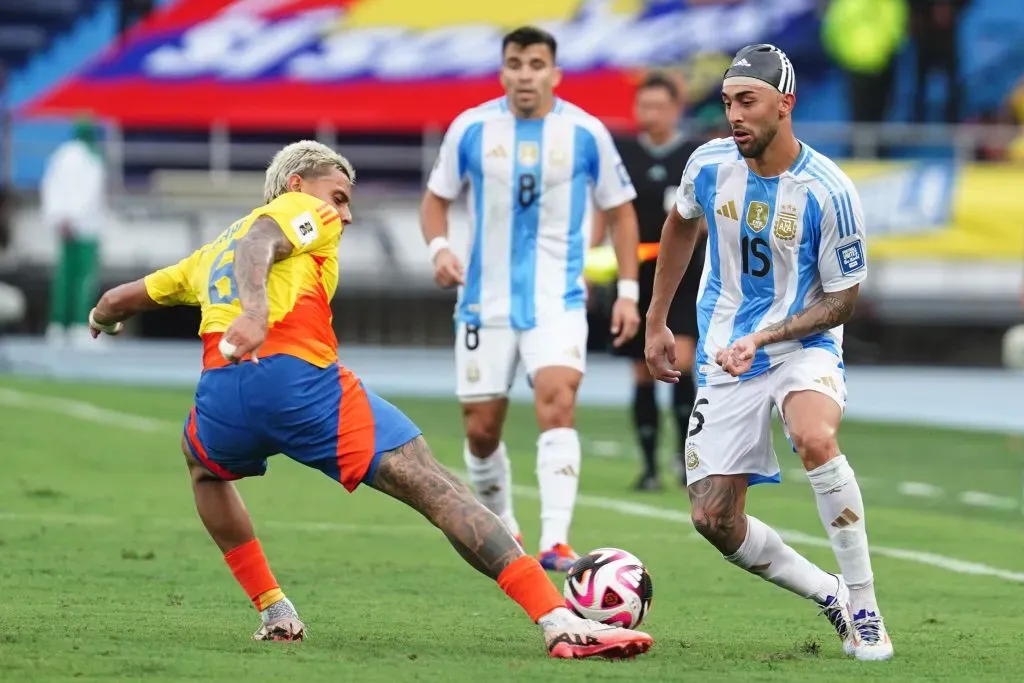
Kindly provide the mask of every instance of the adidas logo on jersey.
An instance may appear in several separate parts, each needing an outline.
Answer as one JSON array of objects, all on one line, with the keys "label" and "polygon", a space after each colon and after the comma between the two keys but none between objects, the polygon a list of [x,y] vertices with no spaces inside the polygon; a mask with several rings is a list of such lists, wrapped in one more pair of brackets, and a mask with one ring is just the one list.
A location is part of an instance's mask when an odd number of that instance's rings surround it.
[{"label": "adidas logo on jersey", "polygon": [[504,146],[499,144],[499,145],[493,148],[487,152],[486,156],[490,158],[507,158],[508,156]]},{"label": "adidas logo on jersey", "polygon": [[738,220],[738,213],[736,209],[734,201],[730,200],[717,209],[716,214],[734,220]]}]

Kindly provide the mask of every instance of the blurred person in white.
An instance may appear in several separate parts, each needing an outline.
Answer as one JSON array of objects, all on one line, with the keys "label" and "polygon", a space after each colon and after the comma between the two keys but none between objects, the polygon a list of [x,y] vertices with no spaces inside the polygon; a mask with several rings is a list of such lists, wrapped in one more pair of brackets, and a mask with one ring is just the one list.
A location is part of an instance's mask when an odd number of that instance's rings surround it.
[{"label": "blurred person in white", "polygon": [[[647,315],[645,355],[652,375],[665,382],[678,383],[681,373],[674,367],[676,340],[667,324],[670,302],[688,265],[704,219],[709,227],[705,266],[698,295],[697,393],[685,451],[691,518],[696,529],[732,564],[813,602],[841,638],[845,654],[872,661],[891,659],[894,651],[875,594],[863,501],[856,475],[836,440],[847,399],[842,349],[843,325],[851,317],[867,270],[863,212],[856,188],[834,162],[794,137],[792,116],[795,100],[795,71],[787,56],[773,45],[759,44],[740,49],[724,76],[721,94],[733,135],[706,143],[692,154],[680,181],[675,204],[663,226],[652,300]],[[780,466],[772,444],[772,409],[778,410],[787,434],[804,467],[842,576],[824,571],[787,545],[774,529],[745,511],[750,485],[781,481]]]},{"label": "blurred person in white", "polygon": [[[541,501],[540,562],[548,570],[566,572],[577,558],[567,540],[579,484],[581,445],[575,426],[576,393],[584,375],[589,332],[583,271],[590,224],[588,216],[591,202],[606,214],[619,267],[618,297],[613,307],[611,325],[617,346],[635,335],[639,326],[637,269],[638,225],[632,201],[637,195],[606,127],[594,117],[553,95],[562,75],[556,64],[556,40],[548,32],[524,26],[503,37],[501,79],[506,95],[463,112],[448,128],[421,207],[422,230],[435,268],[435,280],[441,287],[459,286],[455,353],[458,396],[462,404],[466,437],[464,456],[469,479],[478,498],[522,540],[512,505],[510,465],[502,435],[509,392],[520,358],[532,387],[539,430],[536,466]],[[468,182],[472,227],[466,270],[447,242],[449,207]]]},{"label": "blurred person in white", "polygon": [[[21,290],[14,286],[0,280],[0,330],[15,325],[23,320],[26,310],[26,303],[24,295]],[[11,217],[13,198],[11,190],[4,180],[0,178],[0,257],[5,252],[9,245],[11,236]]]},{"label": "blurred person in white", "polygon": [[[25,297],[21,290],[0,280],[0,331],[23,320],[26,310]],[[9,179],[0,169],[0,263],[5,260],[6,252],[10,244],[12,234],[11,219],[14,197],[9,183]],[[0,160],[5,161],[9,158],[10,150],[3,146],[7,136],[1,133],[9,124],[9,114],[6,99],[6,90],[7,74],[4,65],[0,62]]]},{"label": "blurred person in white", "polygon": [[40,192],[44,226],[58,234],[58,244],[51,286],[49,325],[46,334],[49,343],[62,343],[67,340],[83,343],[90,341],[88,314],[98,291],[99,252],[102,226],[107,214],[106,195],[106,168],[98,149],[96,127],[88,118],[82,118],[75,123],[73,138],[61,144],[49,158],[42,178]]}]

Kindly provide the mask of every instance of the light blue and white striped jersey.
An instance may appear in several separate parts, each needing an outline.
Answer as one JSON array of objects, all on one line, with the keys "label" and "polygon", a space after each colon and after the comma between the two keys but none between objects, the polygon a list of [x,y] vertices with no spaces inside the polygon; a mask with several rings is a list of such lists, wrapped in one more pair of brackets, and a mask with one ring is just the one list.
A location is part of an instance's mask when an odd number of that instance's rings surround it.
[{"label": "light blue and white striped jersey", "polygon": [[573,105],[557,99],[552,112],[542,119],[519,119],[511,112],[504,97],[465,111],[449,126],[427,186],[434,195],[454,201],[467,181],[469,186],[468,207],[472,223],[464,287],[460,287],[455,319],[470,325],[505,326],[520,330],[531,329],[546,317],[585,307],[586,290],[583,279],[583,268],[589,233],[589,216],[592,203],[604,211],[630,201],[637,195],[610,135],[602,122]]},{"label": "light blue and white striped jersey", "polygon": [[[708,141],[694,152],[685,168],[676,199],[676,208],[684,218],[706,217],[709,235],[697,306],[699,334],[697,353],[698,382],[702,386],[738,381],[713,362],[717,352],[739,338],[780,321],[814,303],[826,292],[841,291],[865,280],[867,269],[863,214],[856,187],[834,162],[803,143],[798,158],[788,170],[776,177],[762,178],[750,170],[731,137]],[[840,357],[843,331],[841,326],[797,340],[770,345],[758,350],[750,370],[737,379],[744,380],[760,375],[800,348],[823,348]]]}]

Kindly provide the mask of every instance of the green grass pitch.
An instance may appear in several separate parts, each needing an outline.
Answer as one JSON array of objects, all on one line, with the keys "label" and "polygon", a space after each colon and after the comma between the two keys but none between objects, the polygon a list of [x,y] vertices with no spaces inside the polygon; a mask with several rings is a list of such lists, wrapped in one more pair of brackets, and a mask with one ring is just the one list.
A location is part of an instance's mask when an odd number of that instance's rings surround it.
[{"label": "green grass pitch", "polygon": [[[629,492],[637,468],[626,410],[585,408],[578,414],[585,456],[572,540],[578,551],[606,545],[627,548],[648,563],[656,595],[645,627],[657,640],[651,653],[631,662],[558,662],[546,658],[539,631],[495,585],[463,564],[441,535],[415,513],[369,489],[350,495],[325,477],[280,457],[272,459],[268,476],[239,484],[276,575],[310,627],[309,641],[295,645],[253,643],[249,639],[259,620],[195,515],[178,443],[181,422],[192,402],[189,391],[78,385],[0,378],[0,588],[0,679],[12,681],[237,681],[254,678],[293,681],[731,681],[1020,681],[1024,667],[1024,517],[1018,507],[978,505],[977,499],[1019,500],[1024,459],[1020,444],[1007,436],[860,423],[845,424],[840,440],[864,485],[877,588],[897,654],[889,663],[860,663],[845,658],[829,626],[812,605],[731,567],[685,523],[686,495],[673,485],[657,495]],[[798,550],[833,571],[832,551],[812,541],[824,538],[808,484],[790,473],[800,465],[777,435],[785,482],[752,489],[748,509],[771,525],[797,533]],[[529,406],[515,405],[506,431],[518,492],[516,504],[529,550],[535,550],[538,526],[533,463],[536,431]],[[421,426],[439,459],[461,471],[461,419],[454,401],[405,400],[393,398]]]}]

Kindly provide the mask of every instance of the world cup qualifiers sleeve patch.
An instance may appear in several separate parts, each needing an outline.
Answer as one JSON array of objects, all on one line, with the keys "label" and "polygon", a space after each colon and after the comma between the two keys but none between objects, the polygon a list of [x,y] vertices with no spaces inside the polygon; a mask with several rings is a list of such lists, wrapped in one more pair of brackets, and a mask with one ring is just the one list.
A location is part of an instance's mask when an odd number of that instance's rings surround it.
[{"label": "world cup qualifiers sleeve patch", "polygon": [[318,232],[315,221],[309,211],[306,211],[291,220],[291,225],[295,230],[302,246],[307,246],[316,239]]},{"label": "world cup qualifiers sleeve patch", "polygon": [[620,183],[621,187],[628,187],[631,183],[631,179],[626,168],[625,164],[622,162],[620,162],[616,165],[616,169]]},{"label": "world cup qualifiers sleeve patch", "polygon": [[855,273],[863,269],[866,263],[864,255],[863,244],[859,239],[851,243],[836,248],[836,252],[842,274],[847,276]]}]

